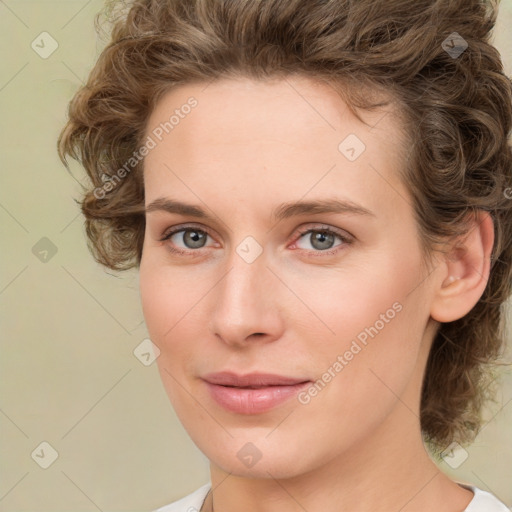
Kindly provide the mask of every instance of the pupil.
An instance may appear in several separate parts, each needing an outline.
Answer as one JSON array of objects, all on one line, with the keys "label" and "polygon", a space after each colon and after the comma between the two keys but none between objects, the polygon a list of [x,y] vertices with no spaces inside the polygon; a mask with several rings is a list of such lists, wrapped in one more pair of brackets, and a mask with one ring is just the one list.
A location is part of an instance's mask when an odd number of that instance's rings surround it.
[{"label": "pupil", "polygon": [[200,246],[201,238],[202,240],[205,236],[201,233],[197,231],[191,231],[193,230],[186,232],[185,236],[189,238],[189,239],[193,241],[191,242],[193,247],[197,247],[193,244],[197,244],[199,241],[199,245],[196,246]]},{"label": "pupil", "polygon": [[[317,232],[315,236],[314,240],[318,242],[323,243],[328,239],[332,239],[333,235],[330,234],[326,232]],[[328,247],[322,246],[324,247],[320,247],[320,249],[326,249],[330,247]]]}]

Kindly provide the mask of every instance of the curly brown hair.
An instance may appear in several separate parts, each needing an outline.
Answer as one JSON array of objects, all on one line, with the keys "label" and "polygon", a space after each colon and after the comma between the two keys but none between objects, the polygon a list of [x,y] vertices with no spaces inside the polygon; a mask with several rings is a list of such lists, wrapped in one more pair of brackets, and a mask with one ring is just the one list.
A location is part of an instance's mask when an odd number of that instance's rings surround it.
[{"label": "curly brown hair", "polygon": [[481,405],[491,397],[492,364],[497,362],[505,346],[505,302],[511,292],[512,258],[512,152],[508,137],[512,119],[511,82],[503,70],[500,54],[489,41],[498,10],[497,1],[451,0],[135,0],[125,3],[110,1],[96,19],[96,25],[103,14],[112,25],[111,38],[91,71],[86,85],[77,92],[69,104],[69,119],[58,140],[58,155],[69,170],[66,155],[80,161],[91,181],[80,203],[85,219],[89,246],[97,262],[117,271],[140,266],[145,228],[142,159],[136,150],[142,146],[148,119],[160,97],[177,85],[241,76],[262,80],[296,74],[321,80],[338,88],[352,110],[378,107],[376,91],[383,92],[400,107],[410,153],[401,175],[414,201],[414,210],[425,254],[430,255],[436,245],[466,234],[468,215],[480,209],[491,213],[495,234],[489,281],[481,299],[467,315],[456,321],[441,324],[431,347],[423,384],[420,414],[423,436],[434,452],[454,441],[464,444],[472,440],[482,424]]}]

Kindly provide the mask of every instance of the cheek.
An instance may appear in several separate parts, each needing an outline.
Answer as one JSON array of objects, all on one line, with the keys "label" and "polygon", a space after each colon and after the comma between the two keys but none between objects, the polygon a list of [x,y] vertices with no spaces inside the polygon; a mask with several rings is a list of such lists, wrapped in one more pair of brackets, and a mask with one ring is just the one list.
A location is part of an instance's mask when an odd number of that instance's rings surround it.
[{"label": "cheek", "polygon": [[160,349],[161,355],[157,360],[158,365],[164,365],[172,372],[186,373],[189,362],[194,354],[202,350],[200,340],[206,340],[205,331],[206,320],[203,310],[205,303],[205,296],[211,286],[204,279],[181,270],[166,266],[156,261],[148,259],[141,262],[139,283],[142,308],[146,325],[151,339]]},{"label": "cheek", "polygon": [[141,264],[140,271],[140,296],[144,319],[151,340],[160,349],[160,355],[156,360],[163,382],[167,382],[169,375],[165,373],[164,368],[174,375],[175,369],[169,367],[169,363],[177,358],[180,350],[176,343],[171,343],[173,335],[186,325],[186,317],[179,323],[179,318],[184,316],[181,310],[183,306],[184,298],[176,289],[176,283],[171,284],[165,276],[165,272],[156,265]]},{"label": "cheek", "polygon": [[184,406],[187,402],[187,395],[182,396],[180,383],[184,383],[190,359],[190,353],[191,344],[186,341],[195,336],[187,331],[190,327],[190,316],[184,316],[186,312],[185,307],[189,301],[179,291],[181,286],[166,274],[166,270],[154,262],[150,262],[148,258],[141,261],[139,280],[141,302],[145,321],[150,339],[161,350],[156,362],[164,388],[179,417]]},{"label": "cheek", "polygon": [[[144,316],[148,330],[158,343],[164,340],[178,322],[194,304],[193,297],[197,288],[191,285],[191,279],[183,279],[183,272],[176,271],[171,267],[162,263],[156,255],[146,254],[141,261],[139,277],[140,296]],[[187,319],[183,317],[185,324]]]},{"label": "cheek", "polygon": [[316,375],[324,382],[329,382],[321,392],[326,399],[336,401],[344,408],[371,402],[376,398],[394,398],[391,389],[399,394],[404,388],[411,377],[416,365],[428,313],[425,309],[426,300],[422,300],[420,268],[412,253],[407,260],[395,257],[381,258],[379,262],[363,263],[360,272],[354,269],[336,278],[330,277],[314,289],[311,282],[307,287],[303,277],[294,284],[302,295],[308,290],[316,290],[307,294],[307,304],[315,314],[314,322],[316,343],[310,343],[306,350],[307,358],[315,363]]},{"label": "cheek", "polygon": [[154,341],[160,338],[164,329],[165,317],[163,313],[167,307],[167,302],[168,298],[164,292],[165,288],[162,284],[156,277],[156,273],[148,269],[149,265],[145,265],[141,263],[140,272],[140,294],[143,313],[148,330],[152,338],[155,337]]},{"label": "cheek", "polygon": [[299,323],[308,323],[324,340],[320,347],[332,346],[336,349],[342,348],[345,342],[360,336],[361,342],[370,335],[368,331],[375,332],[374,327],[380,332],[386,331],[399,315],[398,310],[403,307],[409,293],[418,283],[419,276],[417,267],[408,262],[397,261],[385,254],[373,261],[361,261],[356,265],[351,265],[344,269],[304,273],[287,280],[297,297],[302,298],[301,312],[297,315]]}]

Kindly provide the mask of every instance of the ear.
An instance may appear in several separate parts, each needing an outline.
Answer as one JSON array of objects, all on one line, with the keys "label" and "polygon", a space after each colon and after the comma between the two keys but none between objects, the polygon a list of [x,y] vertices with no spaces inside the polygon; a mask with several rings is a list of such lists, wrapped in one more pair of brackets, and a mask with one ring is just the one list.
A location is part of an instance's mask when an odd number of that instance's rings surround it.
[{"label": "ear", "polygon": [[470,231],[463,238],[451,243],[447,254],[443,254],[435,287],[430,313],[432,318],[439,322],[450,322],[462,318],[477,304],[485,289],[490,275],[490,259],[494,242],[494,227],[492,218],[488,212],[479,209],[472,218]]}]

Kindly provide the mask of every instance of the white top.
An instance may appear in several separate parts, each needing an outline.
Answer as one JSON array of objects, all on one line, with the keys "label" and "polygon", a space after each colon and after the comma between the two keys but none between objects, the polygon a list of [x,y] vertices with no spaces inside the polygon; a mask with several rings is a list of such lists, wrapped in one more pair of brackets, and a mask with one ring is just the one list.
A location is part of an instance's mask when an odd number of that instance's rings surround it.
[{"label": "white top", "polygon": [[[474,496],[472,500],[463,512],[510,512],[510,509],[493,495],[474,486],[459,483],[459,485],[473,492]],[[153,512],[198,512],[203,504],[207,494],[211,487],[211,481],[187,496],[179,500],[152,511]]]}]

